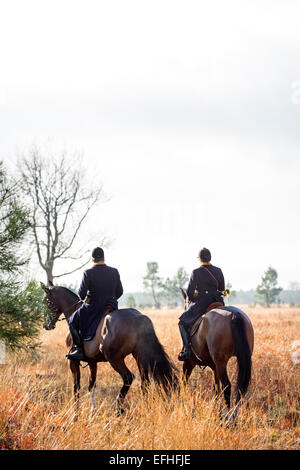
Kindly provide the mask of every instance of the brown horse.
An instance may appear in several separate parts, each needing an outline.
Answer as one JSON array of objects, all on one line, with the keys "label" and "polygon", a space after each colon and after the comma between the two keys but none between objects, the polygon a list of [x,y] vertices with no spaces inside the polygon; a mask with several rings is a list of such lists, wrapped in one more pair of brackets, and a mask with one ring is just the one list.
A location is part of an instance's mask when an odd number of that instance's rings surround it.
[{"label": "brown horse", "polygon": [[[235,307],[225,307],[230,310],[219,308],[214,308],[208,311],[199,319],[194,324],[191,330],[191,341],[192,357],[183,362],[183,378],[185,383],[187,383],[189,376],[196,365],[203,366],[208,366],[214,371],[215,393],[219,396],[221,383],[227,408],[226,415],[227,423],[237,415],[239,401],[246,393],[250,382],[252,363],[251,358],[254,345],[254,331],[250,320],[244,312]],[[232,356],[237,356],[238,372],[235,406],[230,415],[231,384],[227,374],[227,363]],[[181,291],[187,307],[189,303],[189,300],[186,293],[181,288]]]},{"label": "brown horse", "polygon": [[[140,372],[142,391],[146,391],[149,384],[149,376],[169,394],[171,390],[177,388],[178,382],[176,374],[176,368],[170,360],[163,347],[157,337],[151,320],[145,315],[134,309],[126,308],[107,313],[100,322],[93,340],[83,342],[83,348],[90,370],[89,390],[92,394],[92,412],[95,406],[95,384],[97,372],[97,363],[108,361],[115,371],[119,373],[123,380],[123,385],[117,397],[118,415],[124,411],[122,405],[132,383],[134,376],[125,364],[124,360],[127,355],[132,354],[136,361]],[[65,287],[53,286],[46,287],[42,282],[41,286],[45,293],[46,306],[44,328],[49,331],[54,328],[61,314],[64,314],[66,319],[77,309],[82,302],[77,295]],[[74,394],[76,406],[75,420],[78,412],[80,381],[80,363],[76,360],[69,360],[74,382]],[[66,339],[67,347],[73,345],[69,333]]]}]

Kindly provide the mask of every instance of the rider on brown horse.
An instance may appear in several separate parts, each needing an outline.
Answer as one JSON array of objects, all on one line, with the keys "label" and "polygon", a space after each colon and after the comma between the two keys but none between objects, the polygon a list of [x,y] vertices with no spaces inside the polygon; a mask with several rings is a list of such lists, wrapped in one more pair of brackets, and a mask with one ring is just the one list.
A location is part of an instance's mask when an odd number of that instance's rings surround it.
[{"label": "rider on brown horse", "polygon": [[69,359],[85,360],[82,347],[82,340],[88,341],[92,339],[96,331],[103,314],[107,307],[111,306],[114,311],[118,308],[118,304],[117,300],[123,293],[123,289],[118,270],[105,264],[104,257],[104,252],[102,248],[97,247],[92,252],[92,259],[94,266],[84,272],[83,277],[78,293],[83,302],[80,308],[73,313],[67,320],[69,325],[70,332],[73,340],[74,351],[65,356]]},{"label": "rider on brown horse", "polygon": [[211,253],[206,247],[200,250],[198,257],[201,263],[201,266],[192,272],[187,290],[187,295],[191,302],[185,312],[180,317],[179,328],[183,342],[183,348],[178,357],[181,362],[187,359],[191,356],[190,341],[190,330],[193,324],[199,317],[205,313],[210,304],[217,302],[224,305],[222,294],[225,288],[224,281],[224,277],[221,269],[211,264]]}]

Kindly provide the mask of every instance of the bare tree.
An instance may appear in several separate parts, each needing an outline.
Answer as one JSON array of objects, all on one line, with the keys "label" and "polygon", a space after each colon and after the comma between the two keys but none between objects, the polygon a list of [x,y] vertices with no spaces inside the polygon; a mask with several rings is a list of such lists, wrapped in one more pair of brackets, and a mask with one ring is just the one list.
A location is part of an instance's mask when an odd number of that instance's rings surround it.
[{"label": "bare tree", "polygon": [[[44,154],[38,146],[34,145],[30,150],[19,162],[19,166],[22,179],[21,185],[29,204],[31,212],[31,225],[33,238],[39,263],[46,273],[48,282],[54,279],[74,272],[82,268],[89,262],[90,255],[87,259],[87,253],[83,248],[74,252],[74,243],[91,210],[102,198],[102,185],[97,182],[90,187],[85,183],[85,175],[80,164],[78,157],[67,158],[66,152],[62,152],[57,158]],[[77,266],[69,271],[53,275],[54,265],[57,260],[76,260]]]}]

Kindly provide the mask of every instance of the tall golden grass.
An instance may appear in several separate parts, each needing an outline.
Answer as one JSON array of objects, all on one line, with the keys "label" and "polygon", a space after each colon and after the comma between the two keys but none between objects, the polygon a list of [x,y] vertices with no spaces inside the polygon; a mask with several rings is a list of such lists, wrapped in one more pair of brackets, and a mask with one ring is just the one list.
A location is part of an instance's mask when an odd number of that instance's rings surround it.
[{"label": "tall golden grass", "polygon": [[[247,402],[241,406],[237,426],[225,427],[220,424],[218,411],[222,398],[216,399],[213,392],[213,383],[211,370],[195,368],[186,389],[182,387],[180,396],[173,396],[171,400],[164,400],[155,388],[151,386],[147,400],[140,392],[140,377],[133,357],[127,357],[126,363],[136,378],[126,398],[126,411],[121,417],[117,417],[115,400],[122,383],[120,376],[106,363],[98,365],[96,410],[93,416],[89,416],[91,398],[87,389],[88,379],[88,368],[82,369],[80,409],[78,422],[74,422],[73,383],[66,358],[65,336],[67,329],[65,322],[61,322],[53,332],[42,331],[43,355],[34,362],[19,354],[8,355],[6,365],[0,366],[0,448],[5,449],[153,449],[158,450],[173,449],[298,449],[300,445],[300,373],[300,365],[292,361],[291,350],[293,341],[300,340],[300,309],[283,307],[267,309],[244,308],[254,324],[255,336],[252,381],[249,389]],[[183,365],[176,360],[182,344],[177,327],[179,311],[169,310],[154,311],[149,310],[144,312],[151,317],[160,341],[181,372]],[[236,363],[233,357],[229,363],[229,375],[234,386],[236,378]]]}]

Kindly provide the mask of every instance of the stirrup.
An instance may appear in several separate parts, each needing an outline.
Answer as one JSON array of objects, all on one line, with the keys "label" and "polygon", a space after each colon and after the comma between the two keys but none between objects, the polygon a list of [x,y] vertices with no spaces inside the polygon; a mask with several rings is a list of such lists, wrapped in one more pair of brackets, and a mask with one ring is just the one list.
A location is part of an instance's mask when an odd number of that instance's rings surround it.
[{"label": "stirrup", "polygon": [[67,354],[66,357],[68,359],[70,359],[82,361],[86,361],[86,359],[82,350],[80,349],[76,349],[76,350],[72,352]]}]

